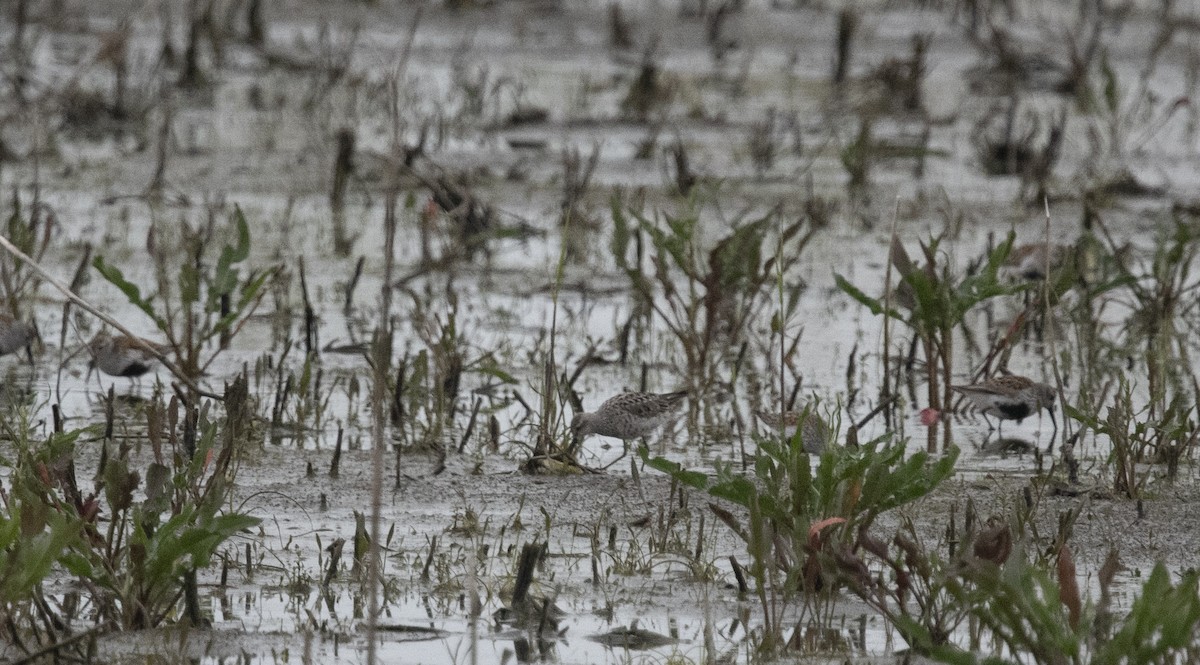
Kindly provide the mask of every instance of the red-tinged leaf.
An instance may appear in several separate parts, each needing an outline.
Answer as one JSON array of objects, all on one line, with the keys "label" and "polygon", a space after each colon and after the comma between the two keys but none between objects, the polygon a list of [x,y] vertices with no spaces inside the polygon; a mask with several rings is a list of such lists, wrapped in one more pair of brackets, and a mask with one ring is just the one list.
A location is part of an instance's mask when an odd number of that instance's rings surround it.
[{"label": "red-tinged leaf", "polygon": [[815,554],[810,554],[807,558],[803,566],[802,571],[804,583],[804,589],[810,593],[818,591],[823,587],[823,583],[821,579],[821,566],[819,561]]},{"label": "red-tinged leaf", "polygon": [[896,597],[901,606],[906,602],[908,593],[911,588],[911,579],[907,570],[896,568]]},{"label": "red-tinged leaf", "polygon": [[858,546],[882,560],[886,562],[890,561],[890,555],[886,543],[876,538],[865,531],[860,531],[858,541]]},{"label": "red-tinged leaf", "polygon": [[1113,546],[1110,550],[1098,574],[1098,579],[1102,595],[1107,595],[1110,587],[1114,579],[1117,572],[1122,569],[1117,549]]},{"label": "red-tinged leaf", "polygon": [[95,495],[91,495],[83,502],[79,509],[79,514],[85,523],[95,523],[99,514],[101,506],[99,500]]},{"label": "red-tinged leaf", "polygon": [[820,535],[823,530],[831,525],[845,523],[847,519],[839,517],[831,517],[814,523],[810,526],[808,534],[808,542],[810,546],[815,549],[819,548],[821,543]]},{"label": "red-tinged leaf", "polygon": [[1078,630],[1082,608],[1080,593],[1076,577],[1076,568],[1069,547],[1064,543],[1060,548],[1058,553],[1057,570],[1060,592],[1060,600],[1067,609],[1069,624],[1073,630]]},{"label": "red-tinged leaf", "polygon": [[710,501],[708,505],[711,511],[727,526],[745,542],[749,542],[749,536],[747,532],[733,513]]},{"label": "red-tinged leaf", "polygon": [[1011,530],[1007,523],[1001,521],[995,522],[989,520],[988,526],[977,535],[973,543],[973,553],[980,559],[992,562],[997,566],[1003,565],[1011,554],[1012,546]]}]

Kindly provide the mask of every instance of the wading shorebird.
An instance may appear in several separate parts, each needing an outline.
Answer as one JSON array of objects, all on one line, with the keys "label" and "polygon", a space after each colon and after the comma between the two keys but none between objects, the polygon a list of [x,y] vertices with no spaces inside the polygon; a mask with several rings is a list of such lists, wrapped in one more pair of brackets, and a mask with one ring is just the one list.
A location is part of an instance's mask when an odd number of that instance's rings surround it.
[{"label": "wading shorebird", "polygon": [[98,334],[86,345],[92,356],[91,367],[111,376],[137,378],[149,372],[158,359],[142,345],[148,345],[164,354],[170,351],[170,346],[122,335],[115,337],[103,332]]},{"label": "wading shorebird", "polygon": [[577,413],[571,422],[572,445],[577,446],[590,433],[622,439],[627,445],[629,440],[641,438],[650,434],[672,419],[687,394],[687,390],[663,394],[632,392],[619,394],[608,399],[596,411],[589,413]]},{"label": "wading shorebird", "polygon": [[30,358],[32,362],[32,352],[31,348],[32,342],[39,336],[36,327],[29,323],[18,320],[8,314],[0,313],[0,357],[26,348]]},{"label": "wading shorebird", "polygon": [[950,387],[970,399],[985,417],[990,429],[994,429],[986,417],[990,415],[1000,420],[1015,420],[1019,422],[1043,408],[1049,412],[1056,434],[1057,428],[1054,412],[1056,392],[1052,386],[1036,382],[1026,377],[1015,375],[1006,375],[975,384]]},{"label": "wading shorebird", "polygon": [[781,413],[771,413],[761,410],[755,410],[755,415],[765,424],[780,433],[788,441],[793,440],[802,416],[804,421],[800,428],[800,440],[806,452],[812,454],[822,454],[829,443],[831,436],[829,425],[813,411],[788,411]]},{"label": "wading shorebird", "polygon": [[1071,255],[1072,248],[1066,245],[1039,243],[1018,246],[1012,249],[1003,266],[1017,276],[1027,281],[1040,281],[1064,266]]}]

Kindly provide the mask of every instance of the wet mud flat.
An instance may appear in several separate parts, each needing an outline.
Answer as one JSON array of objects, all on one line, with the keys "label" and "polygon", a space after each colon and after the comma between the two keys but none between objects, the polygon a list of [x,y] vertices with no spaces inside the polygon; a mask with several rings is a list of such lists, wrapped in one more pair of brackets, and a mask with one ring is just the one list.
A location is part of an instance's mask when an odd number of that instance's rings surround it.
[{"label": "wet mud flat", "polygon": [[[714,565],[713,579],[695,576],[694,541],[682,542],[704,508],[696,502],[682,509],[663,476],[645,475],[640,490],[628,475],[535,478],[499,468],[480,475],[462,473],[415,477],[387,496],[382,519],[395,533],[385,569],[389,580],[381,653],[407,661],[438,662],[474,648],[482,659],[502,658],[525,648],[566,659],[602,660],[664,653],[699,659],[705,651],[705,624],[716,632],[715,645],[726,654],[739,653],[748,598],[738,593],[727,558],[745,559],[745,546],[720,533],[704,535],[701,559]],[[202,585],[214,620],[210,630],[180,628],[105,636],[97,643],[101,653],[116,662],[147,655],[223,660],[255,652],[259,658],[279,658],[282,651],[316,660],[362,657],[362,586],[344,579],[324,589],[318,579],[296,579],[299,570],[316,574],[322,546],[347,533],[357,507],[369,504],[367,455],[347,456],[340,480],[304,477],[307,462],[321,463],[324,456],[278,451],[263,456],[264,470],[243,471],[241,482],[257,496],[249,501],[250,513],[264,517],[263,533],[252,539],[254,560],[264,548],[274,553],[247,574],[235,560],[224,586],[213,578]],[[1144,502],[1142,516],[1133,505],[1102,496],[1089,501],[1071,536],[1082,567],[1097,569],[1110,548],[1119,548],[1128,579],[1117,595],[1131,594],[1152,560],[1187,567],[1196,546],[1190,506],[1196,497],[1176,492]],[[487,550],[493,561],[479,565],[480,588],[499,595],[512,583],[511,558],[502,553],[533,536],[546,541],[553,553],[539,572],[539,587],[565,611],[558,634],[530,647],[528,632],[503,627],[485,613],[473,627],[461,614],[470,549]],[[923,537],[944,542],[947,517],[969,497],[982,509],[1003,513],[1030,482],[1018,473],[968,481],[955,481],[878,526],[882,533],[910,519]],[[839,607],[846,636],[861,635],[867,652],[886,650],[886,632],[862,605],[849,601]],[[1038,496],[1038,529],[1052,533],[1059,514],[1078,505],[1078,499],[1046,493]],[[635,641],[606,643],[594,638],[622,631],[632,625],[665,638],[664,643]],[[602,540],[599,552],[600,585],[593,584],[592,539]],[[432,541],[436,543],[432,576],[423,579]],[[606,540],[611,529],[618,530],[615,549]],[[671,543],[661,550],[653,543],[665,537]],[[500,598],[491,598],[485,609],[502,605]],[[670,517],[657,508],[672,504]]]},{"label": "wet mud flat", "polygon": [[[534,2],[323,5],[311,2],[66,3],[26,1],[4,15],[4,70],[15,89],[0,118],[0,174],[10,241],[136,335],[173,340],[173,362],[192,370],[186,381],[161,367],[137,381],[88,374],[86,343],[103,326],[16,260],[3,264],[4,312],[38,324],[31,364],[15,354],[1,358],[5,519],[67,552],[30,587],[13,583],[31,549],[4,540],[15,601],[1,603],[0,657],[336,662],[591,661],[894,662],[946,642],[1022,662],[1053,660],[1043,645],[1014,636],[989,597],[1048,608],[1035,634],[1070,634],[1088,655],[1104,648],[1079,622],[1121,624],[1162,562],[1186,602],[1196,544],[1195,389],[1197,212],[1196,41],[1188,8],[890,3],[867,5]],[[612,438],[570,442],[570,415],[624,390],[687,390],[678,420],[648,438],[645,459]],[[1005,422],[1003,439],[948,389],[1011,371],[1055,387],[1058,421]],[[851,448],[809,458],[784,444],[753,416],[810,403]],[[174,523],[199,545],[160,570],[144,566],[136,547],[165,552]],[[521,601],[513,596],[524,552],[533,582]],[[371,515],[375,471],[383,475],[377,531]],[[379,547],[381,583],[371,585],[371,540]],[[1033,242],[1063,247],[1027,263]]]},{"label": "wet mud flat", "polygon": [[[499,462],[482,472],[454,469],[434,477],[427,472],[436,460],[418,455],[404,464],[409,476],[399,489],[386,492],[381,519],[392,537],[386,551],[381,657],[424,662],[453,662],[464,653],[497,660],[522,652],[579,661],[674,656],[701,659],[711,646],[730,656],[747,657],[745,629],[752,597],[738,591],[728,557],[746,560],[745,545],[720,529],[697,533],[698,515],[709,511],[698,495],[682,498],[662,474],[646,473],[637,481],[625,474],[531,477]],[[328,562],[327,544],[352,534],[356,511],[369,504],[370,452],[346,455],[337,480],[323,472],[307,477],[308,464],[324,467],[329,457],[321,452],[275,449],[262,452],[240,472],[238,496],[245,496],[244,510],[263,519],[258,533],[242,536],[253,565],[246,566],[240,548],[231,548],[227,570],[215,569],[200,584],[211,626],[204,629],[178,627],[101,636],[95,646],[103,657],[119,663],[148,656],[225,660],[258,653],[257,658],[278,659],[285,653],[318,661],[361,657],[364,649],[362,584],[346,569],[328,586],[317,575]],[[1124,570],[1115,594],[1130,600],[1154,560],[1182,568],[1190,565],[1195,546],[1194,496],[1184,486],[1136,505],[1098,494],[1083,501],[1083,515],[1075,521],[1071,539],[1080,567],[1097,570],[1110,549],[1119,549]],[[876,529],[883,534],[910,522],[918,535],[946,548],[948,519],[970,498],[983,514],[1002,514],[1030,488],[1037,504],[1032,532],[1053,533],[1060,515],[1082,503],[1025,471],[948,481],[937,492],[881,520]],[[502,624],[500,609],[510,601],[515,549],[529,540],[547,543],[548,554],[538,571],[537,588],[562,610],[554,633],[530,642],[531,632]],[[883,654],[894,635],[861,604],[848,599],[838,605],[841,638],[814,652],[857,651],[857,662],[890,662]],[[484,612],[472,623],[464,614],[467,594],[480,593]]]}]

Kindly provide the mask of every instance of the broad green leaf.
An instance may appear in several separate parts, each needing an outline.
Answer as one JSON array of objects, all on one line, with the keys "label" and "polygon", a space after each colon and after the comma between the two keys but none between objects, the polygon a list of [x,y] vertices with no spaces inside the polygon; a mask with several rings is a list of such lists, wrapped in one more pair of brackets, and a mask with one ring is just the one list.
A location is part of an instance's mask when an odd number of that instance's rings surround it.
[{"label": "broad green leaf", "polygon": [[1068,404],[1062,403],[1063,412],[1069,417],[1093,429],[1097,429],[1101,427],[1099,419],[1092,415],[1083,412]]},{"label": "broad green leaf", "polygon": [[478,372],[493,377],[507,384],[517,384],[518,380],[512,375],[502,370],[493,362],[482,365],[475,370]]},{"label": "broad green leaf", "polygon": [[753,483],[747,478],[740,476],[736,476],[715,484],[709,488],[710,495],[728,500],[743,507],[748,507],[758,501],[761,506],[761,497]]},{"label": "broad green leaf", "polygon": [[[881,300],[870,297],[839,274],[834,274],[836,284],[841,290],[877,315],[885,314],[885,308]],[[900,313],[894,309],[886,313],[894,318],[899,319],[903,319]]]},{"label": "broad green leaf", "polygon": [[105,279],[114,285],[124,293],[131,304],[135,305],[149,316],[160,330],[166,330],[166,322],[156,314],[152,306],[150,298],[143,298],[138,286],[126,280],[121,270],[114,266],[105,262],[104,257],[97,255],[93,261],[93,265]]},{"label": "broad green leaf", "polygon": [[667,474],[686,485],[698,489],[705,489],[708,484],[708,476],[703,473],[685,470],[680,464],[661,457],[650,457],[648,452],[645,448],[641,448],[638,453],[645,464],[651,468]]}]

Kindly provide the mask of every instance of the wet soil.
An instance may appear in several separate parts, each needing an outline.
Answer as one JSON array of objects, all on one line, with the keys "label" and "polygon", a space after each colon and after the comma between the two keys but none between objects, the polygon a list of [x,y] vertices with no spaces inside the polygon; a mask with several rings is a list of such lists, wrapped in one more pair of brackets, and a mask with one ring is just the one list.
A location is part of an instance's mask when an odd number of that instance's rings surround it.
[{"label": "wet soil", "polygon": [[[1012,229],[1023,243],[1044,239],[1043,210],[1029,201],[1019,177],[987,175],[976,147],[981,121],[1007,98],[979,90],[977,70],[986,60],[949,10],[928,2],[863,4],[849,85],[829,86],[836,9],[812,5],[790,10],[751,3],[723,27],[731,48],[716,60],[705,21],[681,16],[681,3],[621,3],[634,28],[635,49],[612,49],[601,3],[509,2],[465,7],[290,1],[270,4],[266,49],[229,39],[210,85],[191,92],[159,87],[161,34],[159,9],[118,3],[38,3],[29,46],[40,102],[0,118],[0,142],[18,158],[4,160],[0,184],[46,206],[57,222],[45,267],[68,280],[88,244],[140,284],[155,282],[147,244],[178,242],[179,225],[225,215],[235,202],[251,222],[254,264],[283,266],[294,275],[244,328],[203,380],[212,389],[305,335],[297,265],[303,257],[324,344],[361,344],[379,319],[383,283],[383,190],[394,174],[395,143],[413,146],[425,130],[427,159],[466,180],[508,226],[474,260],[422,275],[418,207],[403,209],[394,276],[418,275],[395,293],[396,358],[427,346],[413,312],[419,302],[448,317],[452,297],[468,357],[492,356],[518,383],[496,387],[494,374],[468,373],[446,438],[447,456],[387,445],[381,523],[388,540],[382,656],[393,662],[501,661],[510,657],[580,662],[754,660],[746,631],[761,625],[760,607],[737,592],[728,557],[746,561],[745,547],[709,513],[705,498],[623,459],[604,472],[534,476],[519,472],[534,439],[514,392],[535,403],[552,324],[560,367],[575,368],[591,347],[615,358],[618,330],[633,308],[626,279],[608,251],[608,222],[596,223],[557,278],[565,233],[560,225],[564,149],[601,150],[590,190],[579,203],[593,218],[606,221],[612,192],[638,192],[648,208],[677,209],[671,143],[685,143],[706,201],[699,233],[709,240],[776,206],[794,217],[821,208],[825,222],[786,281],[805,284],[787,331],[803,340],[797,362],[805,394],[843,405],[848,419],[869,412],[883,374],[879,320],[834,287],[833,274],[882,290],[892,223],[907,246],[949,227],[945,259],[960,269]],[[215,569],[201,580],[213,629],[105,635],[98,645],[113,662],[166,654],[167,659],[362,661],[365,597],[346,556],[333,585],[321,585],[332,541],[354,538],[355,514],[369,512],[372,466],[366,383],[370,369],[362,353],[323,353],[318,361],[329,393],[322,417],[268,437],[240,463],[233,502],[264,522],[221,552],[230,576],[223,587]],[[1193,109],[1171,103],[1189,97],[1196,49],[1191,34],[1169,39],[1151,69],[1146,48],[1159,26],[1155,11],[1135,4],[1103,31],[1108,60],[1125,96],[1118,111],[1084,113],[1072,98],[1041,89],[1021,91],[1021,118],[1041,140],[1054,113],[1068,112],[1063,151],[1050,180],[1052,241],[1070,241],[1092,212],[1080,191],[1126,173],[1142,190],[1106,198],[1102,216],[1117,240],[1146,255],[1177,204],[1190,202],[1200,171]],[[883,533],[910,519],[927,542],[945,546],[947,521],[973,503],[978,516],[1006,515],[1029,498],[1043,546],[1064,510],[1079,509],[1070,542],[1081,577],[1089,581],[1114,546],[1125,564],[1117,586],[1133,590],[1157,560],[1176,570],[1193,567],[1200,538],[1196,469],[1189,459],[1171,484],[1158,466],[1145,466],[1146,491],[1139,502],[1113,494],[1108,442],[1092,434],[1079,444],[1082,485],[1065,486],[1059,458],[993,453],[985,423],[966,413],[953,421],[961,455],[955,476],[928,497],[879,519]],[[46,430],[50,403],[60,404],[70,427],[102,421],[101,388],[79,357],[60,365],[97,327],[74,317],[64,340],[59,295],[43,287],[31,307],[47,343],[34,368],[4,357],[4,385]],[[623,389],[671,390],[683,382],[683,356],[660,324],[638,339],[628,364],[590,365],[574,385],[589,409]],[[536,591],[564,610],[559,636],[542,642],[497,621],[522,543],[550,543]],[[97,54],[103,37],[127,17],[130,23],[130,120],[65,125],[56,119],[81,90],[108,94],[114,81]],[[864,606],[846,597],[836,605],[844,645],[824,650],[835,660],[894,662],[903,644]],[[679,423],[651,441],[653,451],[695,469],[740,459],[748,438]],[[888,61],[909,57],[915,33],[930,36],[922,114],[895,112],[874,76]],[[1013,29],[1030,49],[1064,64],[1074,13],[1026,2]],[[871,107],[874,140],[902,148],[927,135],[921,151],[897,149],[873,162],[867,188],[850,192],[844,159]],[[622,116],[622,106],[650,44],[667,91],[652,123]],[[357,136],[354,169],[338,225],[328,203],[338,132],[347,127]],[[94,276],[81,294],[145,336],[158,332],[116,289]],[[499,421],[501,450],[492,453],[481,427],[457,454],[476,396]],[[1044,377],[1052,349],[1027,342],[1010,359],[1011,371]],[[773,117],[776,155],[762,173],[751,156],[750,135]],[[611,465],[623,451],[619,441],[592,438],[580,461],[593,469]],[[158,196],[145,196],[157,168],[156,138],[169,108],[169,160]],[[925,446],[916,403],[905,405],[896,427],[914,452]],[[597,635],[650,630],[668,640],[641,651]],[[255,370],[253,389],[264,414],[277,394],[276,374]],[[1005,433],[1044,449],[1050,434],[1032,418]],[[981,337],[1021,306],[1005,301],[972,323]],[[348,441],[337,479],[327,474],[339,425]],[[765,348],[753,347],[751,365],[764,378],[778,374]],[[156,378],[116,383],[117,390],[149,397]],[[359,257],[365,261],[349,315],[341,307]],[[453,228],[434,228],[434,252],[454,250]],[[87,446],[78,453],[81,478],[93,472],[100,452]],[[1104,311],[1106,325],[1119,325],[1129,306],[1118,301]],[[137,438],[145,417],[131,407],[124,421]],[[179,45],[186,8],[169,3]],[[422,204],[425,190],[405,179],[403,189]],[[387,111],[398,75],[400,116]],[[770,320],[751,322],[756,334],[769,338]],[[13,28],[0,23],[0,40],[10,43]],[[962,375],[979,359],[964,351]],[[293,352],[284,365],[294,371],[303,357]],[[477,596],[483,619],[469,618]]]}]

